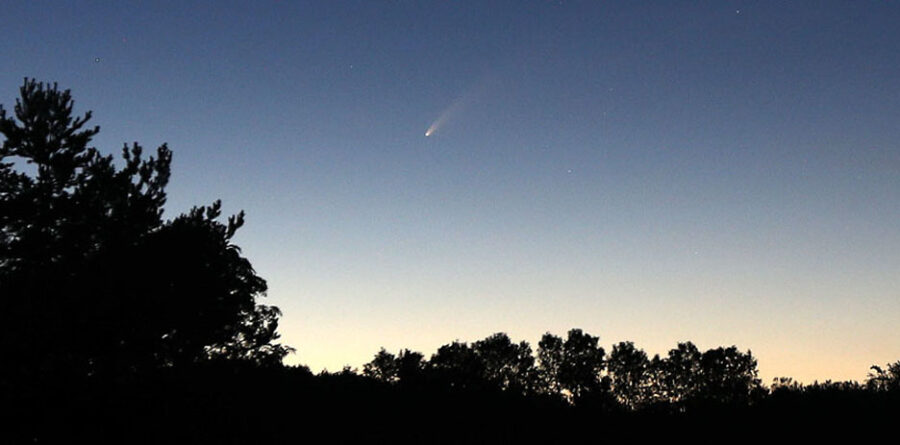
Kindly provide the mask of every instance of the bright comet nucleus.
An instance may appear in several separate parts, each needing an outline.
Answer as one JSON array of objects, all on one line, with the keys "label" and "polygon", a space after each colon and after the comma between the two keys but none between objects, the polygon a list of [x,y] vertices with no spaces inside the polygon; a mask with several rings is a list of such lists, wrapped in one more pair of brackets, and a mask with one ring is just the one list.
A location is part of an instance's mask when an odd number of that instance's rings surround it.
[{"label": "bright comet nucleus", "polygon": [[452,117],[456,114],[458,114],[463,107],[467,97],[464,96],[456,99],[453,103],[440,114],[436,120],[432,122],[432,123],[426,131],[424,136],[428,137],[434,134]]}]

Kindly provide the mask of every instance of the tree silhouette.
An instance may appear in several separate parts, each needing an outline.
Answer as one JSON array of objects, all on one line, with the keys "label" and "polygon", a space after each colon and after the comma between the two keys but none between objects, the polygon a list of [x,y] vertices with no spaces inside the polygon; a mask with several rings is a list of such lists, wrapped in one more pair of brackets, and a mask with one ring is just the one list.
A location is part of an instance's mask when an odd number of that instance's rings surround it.
[{"label": "tree silhouette", "polygon": [[418,386],[422,378],[426,365],[423,354],[405,349],[400,351],[396,359],[396,369],[398,381],[404,386]]},{"label": "tree silhouette", "polygon": [[364,376],[385,382],[392,383],[398,381],[399,365],[395,355],[386,351],[383,347],[375,355],[372,361],[364,364],[362,372]]},{"label": "tree silhouette", "polygon": [[362,374],[363,376],[388,383],[399,383],[405,386],[413,385],[414,386],[420,383],[426,364],[423,360],[424,356],[418,352],[411,351],[407,349],[401,350],[399,354],[395,355],[382,348],[375,355],[372,361],[364,364]]},{"label": "tree silhouette", "polygon": [[544,334],[538,346],[539,375],[545,392],[562,395],[572,401],[576,401],[587,394],[605,391],[606,386],[601,379],[600,374],[605,366],[604,359],[605,351],[598,344],[600,338],[586,333],[579,329],[573,329],[568,332],[565,342],[561,338],[548,333]]},{"label": "tree silhouette", "polygon": [[645,387],[645,395],[644,402],[647,407],[654,407],[657,409],[667,408],[675,403],[672,391],[667,387],[666,383],[670,378],[666,359],[661,358],[659,354],[655,354],[649,361],[647,369]]},{"label": "tree silhouette", "polygon": [[871,366],[866,382],[866,386],[871,390],[880,391],[900,391],[900,361],[887,364],[885,368],[875,365]]},{"label": "tree silhouette", "polygon": [[534,358],[529,344],[524,341],[518,344],[513,343],[505,333],[497,333],[482,340],[475,342],[472,347],[473,351],[480,361],[484,379],[494,387],[515,392],[521,394],[528,394],[534,386],[535,379]]},{"label": "tree silhouette", "polygon": [[480,389],[487,386],[484,380],[484,362],[479,358],[468,344],[464,342],[455,341],[450,344],[441,346],[431,358],[428,363],[428,367],[432,380],[439,385],[455,389]]},{"label": "tree silhouette", "polygon": [[112,158],[87,145],[100,127],[86,128],[92,113],[73,118],[71,92],[26,79],[12,117],[0,106],[0,132],[5,139],[0,150],[0,345],[7,357],[4,373],[9,377],[64,373],[83,376],[132,372],[155,367],[175,366],[214,358],[247,360],[259,364],[278,364],[290,348],[275,344],[278,309],[255,304],[267,287],[231,239],[243,223],[243,212],[220,224],[221,203],[199,207],[170,221],[162,221],[172,154],[165,145],[158,148],[155,156],[144,159],[138,143],[123,148],[123,167],[118,169]]},{"label": "tree silhouette", "polygon": [[744,404],[749,403],[754,395],[760,388],[760,381],[758,377],[757,362],[751,352],[743,353],[733,346],[726,348],[721,347],[705,351],[700,358],[700,363],[696,398],[705,403],[728,404]]},{"label": "tree silhouette", "polygon": [[621,342],[613,346],[608,360],[607,369],[611,377],[612,389],[618,400],[625,406],[632,409],[640,408],[646,400],[647,394],[647,387],[650,381],[650,363],[645,352],[635,347],[632,342]]},{"label": "tree silhouette", "polygon": [[240,361],[263,367],[281,366],[283,358],[295,349],[273,342],[281,336],[277,333],[278,319],[281,313],[278,307],[257,304],[252,311],[244,311],[239,314],[239,320],[236,324],[226,325],[226,332],[230,331],[227,340],[213,344],[204,348],[208,357],[213,360]]},{"label": "tree silhouette", "polygon": [[548,332],[544,334],[538,344],[537,354],[538,360],[538,372],[540,385],[543,392],[555,395],[561,395],[563,391],[560,376],[564,361],[563,340],[559,337]]},{"label": "tree silhouette", "polygon": [[661,371],[662,377],[659,383],[660,387],[658,391],[663,393],[666,401],[674,404],[681,405],[695,396],[698,387],[701,353],[693,343],[689,342],[678,343],[676,348],[669,351],[666,358],[656,365]]}]

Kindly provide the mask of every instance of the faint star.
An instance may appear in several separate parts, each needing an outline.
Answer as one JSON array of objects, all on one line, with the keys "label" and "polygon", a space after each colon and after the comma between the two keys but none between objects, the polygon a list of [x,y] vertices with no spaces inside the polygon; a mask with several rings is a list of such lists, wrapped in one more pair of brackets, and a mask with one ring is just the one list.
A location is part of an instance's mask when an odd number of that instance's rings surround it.
[{"label": "faint star", "polygon": [[98,57],[97,56],[94,60],[95,63],[99,63],[100,62],[100,58]]}]

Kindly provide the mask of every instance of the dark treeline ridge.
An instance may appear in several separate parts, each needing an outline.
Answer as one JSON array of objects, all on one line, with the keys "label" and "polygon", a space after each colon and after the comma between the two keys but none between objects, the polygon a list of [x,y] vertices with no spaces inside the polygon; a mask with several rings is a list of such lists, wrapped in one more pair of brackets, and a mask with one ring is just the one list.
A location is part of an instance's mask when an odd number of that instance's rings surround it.
[{"label": "dark treeline ridge", "polygon": [[628,341],[603,349],[597,337],[575,328],[562,337],[546,333],[535,348],[498,333],[470,344],[456,341],[443,346],[430,356],[404,349],[395,354],[382,349],[361,369],[314,375],[307,367],[282,365],[291,348],[278,343],[279,308],[259,303],[268,287],[231,239],[244,222],[243,212],[221,221],[221,202],[195,208],[167,220],[162,216],[173,153],[164,145],[148,158],[137,143],[123,147],[120,165],[88,144],[100,128],[85,126],[92,115],[74,116],[70,92],[26,78],[11,116],[0,106],[0,378],[0,443],[295,443],[316,440],[343,443],[478,443],[603,441],[646,442],[681,440],[696,442],[830,438],[838,431],[860,436],[889,429],[900,412],[900,362],[872,368],[866,381],[799,384],[783,377],[766,386],[759,380],[755,357],[732,346],[701,351],[690,342],[680,343],[665,356],[650,356]]},{"label": "dark treeline ridge", "polygon": [[[681,343],[664,358],[649,358],[630,343],[618,343],[608,356],[596,352],[603,348],[570,349],[565,346],[569,338],[596,338],[573,328],[560,349],[538,347],[536,359],[528,360],[527,343],[514,344],[502,333],[468,345],[457,341],[441,347],[426,361],[420,353],[403,350],[395,355],[382,350],[360,372],[352,369],[314,374],[304,366],[263,365],[247,361],[204,361],[176,367],[165,367],[110,379],[74,375],[47,382],[37,391],[3,393],[2,403],[15,408],[9,442],[69,443],[73,437],[98,443],[293,443],[315,438],[341,443],[505,443],[514,441],[565,443],[587,439],[593,441],[622,440],[629,443],[648,443],[674,439],[705,443],[759,441],[774,442],[831,438],[835,434],[852,434],[858,440],[892,430],[900,405],[900,362],[872,370],[866,382],[827,382],[802,385],[782,377],[768,386],[751,377],[756,372],[752,357],[732,347],[699,352],[689,343]],[[560,338],[546,333],[541,343],[559,344]],[[560,362],[540,356],[562,351]]]}]

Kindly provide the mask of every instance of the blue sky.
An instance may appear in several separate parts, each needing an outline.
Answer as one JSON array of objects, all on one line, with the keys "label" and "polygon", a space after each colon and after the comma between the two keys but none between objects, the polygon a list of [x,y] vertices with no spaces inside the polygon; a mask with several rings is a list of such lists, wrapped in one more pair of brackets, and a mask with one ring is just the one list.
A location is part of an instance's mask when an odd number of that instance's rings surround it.
[{"label": "blue sky", "polygon": [[[289,362],[334,370],[367,362],[379,347],[419,349],[427,354],[455,339],[473,341],[498,331],[535,343],[542,333],[581,327],[607,344],[630,339],[651,353],[663,353],[680,341],[692,340],[702,347],[736,344],[757,354],[764,379],[785,374],[802,380],[863,379],[869,365],[900,359],[896,322],[900,317],[900,125],[900,5],[888,2],[417,2],[413,1],[309,2],[109,2],[12,2],[0,17],[0,103],[11,105],[26,75],[72,89],[78,111],[92,110],[101,132],[94,142],[104,152],[118,152],[124,142],[138,141],[149,150],[166,141],[175,153],[167,216],[222,198],[227,212],[247,211],[247,223],[236,240],[270,286],[267,302],[281,307],[283,340],[299,349]],[[432,136],[423,134],[442,115],[448,116]]]}]

